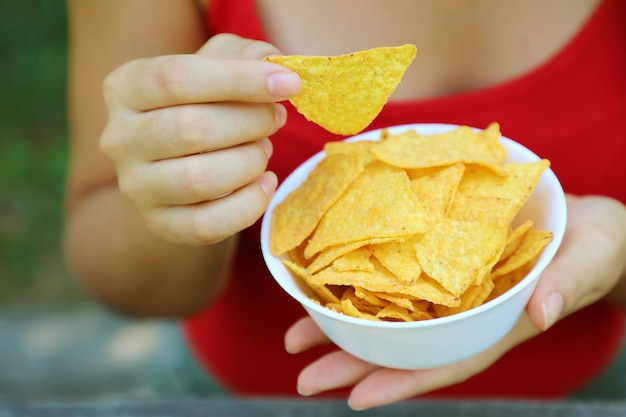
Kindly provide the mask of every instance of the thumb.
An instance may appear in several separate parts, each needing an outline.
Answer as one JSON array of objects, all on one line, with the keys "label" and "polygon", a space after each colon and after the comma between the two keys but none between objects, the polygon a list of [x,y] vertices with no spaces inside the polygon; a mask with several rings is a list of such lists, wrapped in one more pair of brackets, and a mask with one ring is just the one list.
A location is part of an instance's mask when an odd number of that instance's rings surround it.
[{"label": "thumb", "polygon": [[216,35],[210,38],[197,52],[197,54],[214,58],[231,59],[261,59],[268,56],[282,53],[273,45],[267,42],[249,39],[232,34],[225,33]]},{"label": "thumb", "polygon": [[570,217],[568,214],[568,226],[561,246],[554,259],[544,271],[527,307],[527,311],[532,323],[540,330],[546,330],[562,317],[586,306],[596,301],[608,293],[617,280],[620,269],[617,265],[622,257],[617,255],[618,251],[615,237],[605,231],[611,229],[604,227],[599,223],[611,218],[607,213],[597,214],[597,210],[589,210],[590,203],[597,205],[596,201],[581,199],[574,204],[570,198]]}]

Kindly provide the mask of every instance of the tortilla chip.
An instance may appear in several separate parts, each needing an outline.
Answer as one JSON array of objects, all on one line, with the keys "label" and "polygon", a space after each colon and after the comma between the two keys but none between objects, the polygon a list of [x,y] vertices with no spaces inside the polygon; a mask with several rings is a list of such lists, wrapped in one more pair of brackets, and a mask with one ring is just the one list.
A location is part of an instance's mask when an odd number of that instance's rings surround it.
[{"label": "tortilla chip", "polygon": [[362,247],[360,248],[349,252],[334,260],[332,264],[333,269],[340,272],[343,271],[373,271],[374,267],[369,259],[373,255],[367,247]]},{"label": "tortilla chip", "polygon": [[370,251],[378,260],[384,266],[397,277],[399,282],[405,285],[411,285],[421,276],[422,269],[417,258],[415,247],[416,239],[409,239],[408,241],[390,242],[369,245]]},{"label": "tortilla chip", "polygon": [[494,279],[501,275],[506,274],[534,260],[537,256],[553,238],[553,233],[549,231],[545,231],[529,230],[526,234],[518,249],[504,261],[496,265],[492,273]]},{"label": "tortilla chip", "polygon": [[405,171],[374,160],[361,175],[350,184],[342,196],[328,209],[315,230],[305,250],[305,256],[309,258],[329,247],[337,244],[354,242],[374,238],[399,238],[425,232],[429,227],[428,217],[411,192],[409,179]]},{"label": "tortilla chip", "polygon": [[306,287],[302,289],[316,302],[334,311],[368,320],[409,321],[424,320],[456,314],[476,307],[508,291],[530,271],[538,255],[552,238],[552,232],[532,230],[533,222],[519,218],[519,225],[512,229],[512,222],[549,165],[547,160],[528,163],[504,163],[506,152],[500,141],[499,125],[493,124],[483,131],[463,127],[440,135],[422,136],[413,131],[393,135],[383,129],[380,142],[332,142],[325,145],[326,156],[301,187],[306,195],[290,194],[273,216],[285,218],[272,223],[271,234],[277,233],[277,246],[286,250],[289,260],[282,260]]},{"label": "tortilla chip", "polygon": [[421,135],[414,131],[410,130],[402,134],[393,135],[376,147],[371,150],[377,158],[399,168],[411,169],[446,166],[458,163],[470,164],[478,164],[499,173],[502,162],[499,155],[494,155],[493,143],[487,141],[470,127],[461,126],[448,132],[431,135]]},{"label": "tortilla chip", "polygon": [[277,256],[298,246],[315,228],[326,211],[342,194],[348,186],[365,168],[365,162],[361,153],[354,153],[347,155],[334,155],[324,158],[314,169],[302,184],[275,207],[271,225],[270,248],[272,254]]},{"label": "tortilla chip", "polygon": [[424,272],[456,296],[460,296],[472,285],[477,281],[477,277],[482,273],[481,268],[493,260],[495,255],[501,252],[508,234],[508,225],[499,221],[465,222],[452,219],[445,219],[434,226],[432,230],[425,234],[423,239],[416,244],[417,255]]},{"label": "tortilla chip", "polygon": [[429,215],[430,219],[434,221],[441,219],[446,215],[453,200],[465,169],[463,164],[458,163],[437,171],[430,174],[411,179],[411,188],[418,199]]},{"label": "tortilla chip", "polygon": [[289,100],[295,108],[309,120],[336,134],[345,135],[353,135],[360,132],[369,125],[380,112],[400,82],[406,70],[416,55],[416,45],[407,44],[402,46],[377,48],[336,56],[312,56],[296,55],[268,57],[264,59],[284,66],[298,74],[302,81],[301,91]]}]

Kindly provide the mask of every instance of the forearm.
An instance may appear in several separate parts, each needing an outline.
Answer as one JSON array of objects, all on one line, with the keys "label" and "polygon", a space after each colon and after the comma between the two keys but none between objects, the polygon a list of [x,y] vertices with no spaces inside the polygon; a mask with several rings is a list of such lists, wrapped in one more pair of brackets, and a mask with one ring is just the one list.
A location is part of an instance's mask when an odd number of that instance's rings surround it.
[{"label": "forearm", "polygon": [[111,308],[128,314],[147,316],[177,316],[191,313],[206,305],[215,297],[224,281],[235,243],[235,237],[207,247],[190,247],[173,245],[156,238],[146,229],[140,216],[119,192],[115,186],[111,185],[91,192],[71,207],[66,218],[65,237],[65,248],[68,264],[73,275],[85,291]]}]

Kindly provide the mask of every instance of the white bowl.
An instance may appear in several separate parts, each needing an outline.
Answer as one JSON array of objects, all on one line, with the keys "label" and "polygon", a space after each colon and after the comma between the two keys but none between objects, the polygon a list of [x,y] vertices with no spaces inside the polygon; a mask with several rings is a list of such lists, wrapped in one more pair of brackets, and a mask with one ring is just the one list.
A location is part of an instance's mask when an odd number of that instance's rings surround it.
[{"label": "white bowl", "polygon": [[[566,222],[566,204],[563,190],[553,171],[549,169],[544,172],[533,193],[518,215],[519,220],[533,219],[535,229],[553,231],[554,238],[544,249],[533,268],[525,278],[504,294],[476,308],[446,317],[414,322],[379,322],[355,318],[332,311],[311,300],[311,295],[269,249],[269,228],[274,207],[279,203],[293,190],[299,186],[313,168],[324,156],[324,152],[319,152],[293,171],[278,188],[263,218],[261,234],[262,253],[269,270],[277,282],[288,294],[299,302],[331,341],[347,352],[368,362],[385,367],[401,369],[422,369],[438,367],[464,360],[485,350],[496,343],[508,333],[518,320],[536,286],[539,276],[554,256],[562,241]],[[510,139],[502,137],[502,142],[508,153],[507,162],[519,162],[536,161],[539,157],[526,148]],[[413,128],[421,134],[434,134],[454,129],[457,125],[435,124],[414,124],[389,127],[388,131],[393,135]],[[379,139],[380,130],[374,130],[346,139],[350,141]]]}]

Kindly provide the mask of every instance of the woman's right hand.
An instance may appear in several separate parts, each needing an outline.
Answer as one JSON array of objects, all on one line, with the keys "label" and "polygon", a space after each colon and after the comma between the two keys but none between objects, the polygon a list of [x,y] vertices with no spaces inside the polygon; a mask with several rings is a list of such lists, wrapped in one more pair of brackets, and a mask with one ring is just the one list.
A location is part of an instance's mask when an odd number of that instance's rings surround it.
[{"label": "woman's right hand", "polygon": [[100,140],[100,149],[113,164],[117,173],[120,190],[139,212],[152,233],[169,242],[196,246],[216,243],[253,224],[263,213],[277,185],[275,174],[265,171],[273,148],[268,137],[283,125],[286,119],[286,110],[278,103],[294,95],[300,90],[300,79],[287,68],[261,60],[265,56],[280,53],[273,45],[226,34],[213,37],[195,54],[163,56],[138,59],[122,65],[107,76],[102,88],[108,111],[108,122]]}]

